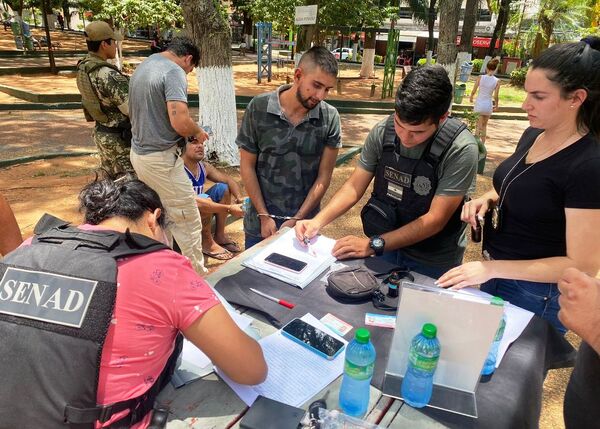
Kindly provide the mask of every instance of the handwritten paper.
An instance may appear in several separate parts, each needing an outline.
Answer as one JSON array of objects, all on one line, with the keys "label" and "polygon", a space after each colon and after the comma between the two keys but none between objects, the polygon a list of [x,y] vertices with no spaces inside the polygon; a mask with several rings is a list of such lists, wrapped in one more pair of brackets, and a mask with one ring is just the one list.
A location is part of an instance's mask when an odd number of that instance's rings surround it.
[{"label": "handwritten paper", "polygon": [[[258,341],[263,351],[268,367],[268,377],[263,383],[253,386],[242,385],[232,381],[217,368],[217,372],[242,400],[249,406],[261,395],[293,406],[299,407],[340,376],[343,372],[345,353],[340,353],[334,360],[328,360],[285,337],[279,331]],[[345,340],[330,330],[312,315],[308,314],[301,318],[306,322],[324,331],[347,344]]]}]

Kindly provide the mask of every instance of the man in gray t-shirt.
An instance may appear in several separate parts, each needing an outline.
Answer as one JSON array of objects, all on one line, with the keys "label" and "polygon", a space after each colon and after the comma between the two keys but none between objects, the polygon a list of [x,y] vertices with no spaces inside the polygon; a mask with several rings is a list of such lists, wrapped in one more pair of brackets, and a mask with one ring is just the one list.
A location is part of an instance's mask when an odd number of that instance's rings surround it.
[{"label": "man in gray t-shirt", "polygon": [[460,221],[461,206],[468,192],[474,190],[478,153],[476,140],[460,121],[447,117],[452,97],[452,86],[445,70],[439,66],[415,69],[406,76],[397,92],[395,104],[395,113],[374,127],[367,138],[358,165],[349,179],[335,195],[329,203],[314,219],[298,222],[295,228],[298,239],[312,238],[323,227],[344,213],[360,200],[371,182],[375,178],[373,195],[362,212],[363,228],[368,237],[347,236],[337,241],[332,254],[339,259],[368,257],[374,254],[391,262],[436,279],[449,269],[461,263],[466,245],[465,224]]},{"label": "man in gray t-shirt", "polygon": [[191,39],[184,37],[175,37],[165,52],[152,55],[140,64],[135,71],[130,81],[129,94],[129,109],[132,126],[132,146],[130,156],[132,164],[138,177],[158,193],[171,221],[169,231],[177,242],[183,254],[189,258],[196,271],[201,274],[205,272],[201,241],[201,219],[196,205],[194,191],[184,169],[184,164],[180,156],[186,138],[193,139],[203,142],[209,137],[190,116],[187,103],[187,76],[199,63],[199,50]]}]

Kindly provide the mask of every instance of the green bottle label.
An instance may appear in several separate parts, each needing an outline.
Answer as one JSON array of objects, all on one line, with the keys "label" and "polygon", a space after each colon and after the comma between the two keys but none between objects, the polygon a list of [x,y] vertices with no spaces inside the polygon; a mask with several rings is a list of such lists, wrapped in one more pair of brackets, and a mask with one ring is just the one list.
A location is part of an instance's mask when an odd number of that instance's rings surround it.
[{"label": "green bottle label", "polygon": [[365,366],[358,365],[354,364],[346,359],[345,361],[344,372],[354,379],[359,380],[366,380],[370,378],[373,374],[374,362]]},{"label": "green bottle label", "polygon": [[419,353],[411,347],[409,354],[409,361],[413,368],[423,371],[428,372],[434,372],[436,368],[439,359],[439,355],[431,356],[427,356]]},{"label": "green bottle label", "polygon": [[494,341],[499,341],[502,339],[505,329],[506,323],[503,317],[500,322],[499,327],[497,331],[495,336]]}]

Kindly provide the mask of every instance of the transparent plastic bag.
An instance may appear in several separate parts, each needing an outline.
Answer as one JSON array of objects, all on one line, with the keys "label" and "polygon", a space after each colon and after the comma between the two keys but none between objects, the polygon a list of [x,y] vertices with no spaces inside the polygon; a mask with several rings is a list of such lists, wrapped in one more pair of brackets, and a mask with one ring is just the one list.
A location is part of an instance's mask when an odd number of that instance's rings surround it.
[{"label": "transparent plastic bag", "polygon": [[320,408],[319,413],[320,429],[384,429],[380,426],[366,422],[358,418],[348,416],[337,410],[329,410]]}]

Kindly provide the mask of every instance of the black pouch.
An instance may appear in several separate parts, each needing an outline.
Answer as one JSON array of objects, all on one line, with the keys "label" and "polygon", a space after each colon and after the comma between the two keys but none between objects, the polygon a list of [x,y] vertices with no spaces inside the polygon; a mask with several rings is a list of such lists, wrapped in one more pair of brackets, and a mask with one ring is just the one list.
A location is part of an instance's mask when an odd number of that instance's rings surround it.
[{"label": "black pouch", "polygon": [[367,301],[371,299],[374,292],[379,289],[380,285],[375,276],[363,267],[347,267],[330,274],[328,278],[326,290],[330,296],[338,300],[348,302],[354,302]]},{"label": "black pouch", "polygon": [[365,302],[371,300],[374,308],[384,311],[397,311],[397,295],[392,298],[388,292],[387,296],[382,290],[382,286],[379,282],[376,277],[388,277],[382,282],[386,284],[393,275],[399,281],[405,278],[410,281],[414,281],[414,277],[407,270],[397,267],[387,272],[374,275],[369,271],[363,267],[348,267],[335,272],[329,275],[326,290],[329,295],[341,302],[352,303]]},{"label": "black pouch", "polygon": [[398,227],[397,220],[396,208],[395,206],[372,195],[371,197],[361,211],[361,218],[364,232],[367,237],[371,237],[375,235],[379,235],[394,230]]}]

